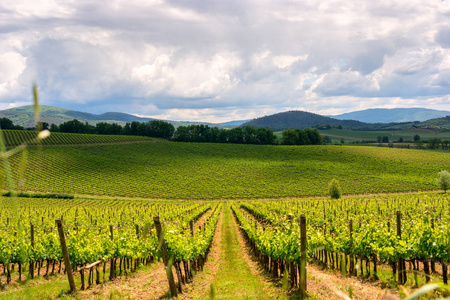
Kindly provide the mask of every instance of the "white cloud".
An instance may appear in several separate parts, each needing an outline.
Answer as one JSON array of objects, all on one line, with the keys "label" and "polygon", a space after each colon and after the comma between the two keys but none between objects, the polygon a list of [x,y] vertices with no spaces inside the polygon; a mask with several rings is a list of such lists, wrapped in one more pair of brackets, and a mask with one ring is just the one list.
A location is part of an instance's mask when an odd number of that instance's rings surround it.
[{"label": "white cloud", "polygon": [[42,103],[93,112],[117,110],[133,113],[154,113],[161,116],[202,118],[201,112],[207,119],[233,117],[240,118],[297,108],[316,112],[397,105],[434,106],[450,110],[448,99],[450,92],[450,51],[448,35],[450,24],[450,1],[363,1],[355,2],[338,0],[310,1],[220,1],[183,0],[41,1],[18,0],[0,3],[0,108],[30,100],[31,85],[35,80],[40,87]]}]

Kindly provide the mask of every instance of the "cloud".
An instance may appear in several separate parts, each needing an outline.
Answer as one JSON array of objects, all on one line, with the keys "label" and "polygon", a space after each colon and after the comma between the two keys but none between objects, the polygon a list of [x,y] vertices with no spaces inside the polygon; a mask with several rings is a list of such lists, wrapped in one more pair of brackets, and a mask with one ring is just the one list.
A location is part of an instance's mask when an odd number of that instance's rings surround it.
[{"label": "cloud", "polygon": [[450,69],[450,5],[448,1],[362,1],[357,3],[337,0],[311,1],[219,1],[182,0],[76,1],[39,1],[20,0],[0,3],[0,108],[29,101],[32,82],[36,81],[40,88],[42,103],[97,113],[114,110],[131,113],[197,120],[209,119],[245,118],[292,109],[301,109],[320,113],[333,110],[342,112],[379,106],[406,105],[450,109],[448,101]]}]

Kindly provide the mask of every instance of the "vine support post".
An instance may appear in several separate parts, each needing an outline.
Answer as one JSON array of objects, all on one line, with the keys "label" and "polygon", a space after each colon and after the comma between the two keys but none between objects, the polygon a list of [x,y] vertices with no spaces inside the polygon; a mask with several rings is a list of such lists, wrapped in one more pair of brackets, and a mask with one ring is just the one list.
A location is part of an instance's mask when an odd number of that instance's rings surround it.
[{"label": "vine support post", "polygon": [[300,278],[299,282],[300,292],[300,299],[306,299],[307,297],[307,271],[306,258],[307,260],[306,253],[307,246],[306,243],[307,242],[306,235],[306,219],[305,215],[301,215],[298,221],[300,226],[300,241],[301,247],[300,270]]},{"label": "vine support post", "polygon": [[[178,293],[177,292],[177,287],[176,287],[172,271],[172,265],[169,261],[169,257],[168,255],[167,248],[163,234],[163,233],[160,220],[159,215],[157,215],[153,217],[153,218],[157,233],[159,242],[161,246],[161,250],[164,264],[166,269],[166,273],[169,283],[171,297],[177,297]],[[181,282],[180,285],[181,287]]]},{"label": "vine support post", "polygon": [[194,236],[194,221],[192,220],[191,219],[189,223],[190,227],[191,235]]},{"label": "vine support post", "polygon": [[350,250],[349,261],[350,259],[349,266],[349,272],[350,276],[354,275],[355,271],[354,257],[353,254],[353,235],[352,237],[353,231],[353,222],[350,218],[349,222],[349,226],[350,242]]},{"label": "vine support post", "polygon": [[76,292],[76,288],[72,272],[71,264],[70,261],[67,247],[66,242],[62,221],[59,219],[57,219],[56,222],[60,239],[61,246],[63,254],[65,267],[68,278],[70,289],[72,293]]},{"label": "vine support post", "polygon": [[[35,242],[34,237],[34,226],[32,223],[30,226],[31,244],[31,248],[34,253],[34,246]],[[34,261],[30,261],[29,266],[30,278],[33,279],[34,277]]]},{"label": "vine support post", "polygon": [[[402,284],[406,283],[406,271],[404,259],[400,257],[399,259],[398,257],[398,278],[399,284],[404,285]],[[396,213],[397,221],[397,235],[398,239],[401,239],[401,211],[397,211]]]}]

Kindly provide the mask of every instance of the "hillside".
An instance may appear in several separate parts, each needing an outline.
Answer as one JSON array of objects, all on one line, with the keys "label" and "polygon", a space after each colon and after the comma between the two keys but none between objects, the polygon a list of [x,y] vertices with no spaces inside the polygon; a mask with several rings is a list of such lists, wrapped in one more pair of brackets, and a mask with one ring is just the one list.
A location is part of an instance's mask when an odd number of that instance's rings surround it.
[{"label": "hillside", "polygon": [[450,111],[443,111],[430,109],[420,108],[395,108],[391,109],[379,108],[371,109],[357,111],[331,116],[330,117],[341,120],[355,120],[368,123],[380,123],[403,122],[410,122],[419,121],[421,122],[433,119],[444,117],[450,115]]},{"label": "hillside", "polygon": [[417,125],[420,128],[438,129],[443,130],[450,130],[450,113],[448,116],[441,118],[439,118],[428,120]]},{"label": "hillside", "polygon": [[[182,143],[159,141],[108,145],[62,146],[29,147],[24,190],[44,192],[89,194],[174,199],[207,199],[297,197],[311,195],[326,195],[328,183],[332,178],[338,178],[345,194],[410,191],[437,189],[436,178],[438,172],[443,169],[450,169],[450,153],[398,149],[343,146],[265,146],[257,145]],[[14,155],[10,160],[16,183],[20,172],[21,155]]]},{"label": "hillside", "polygon": [[[151,138],[142,136],[122,135],[110,135],[86,134],[52,132],[49,137],[39,141],[40,145],[76,145],[97,144],[120,143],[126,143],[147,141],[152,140]],[[38,133],[35,131],[11,130],[2,130],[3,138],[4,136],[5,146],[10,147],[17,146],[22,144],[35,145],[38,143],[37,138]]]},{"label": "hillside", "polygon": [[[84,123],[87,122],[92,125],[101,122],[116,123],[123,126],[128,122],[130,123],[134,121],[141,122],[147,122],[156,119],[139,117],[121,112],[109,112],[98,115],[89,113],[54,107],[52,106],[42,105],[40,106],[41,112],[41,121],[58,125],[71,120],[76,119]],[[22,126],[26,128],[35,126],[34,121],[34,114],[33,105],[19,107],[3,110],[0,111],[0,118],[5,117],[13,121],[14,124]],[[214,126],[221,128],[231,126],[201,122],[189,122],[165,120],[177,127],[183,125],[191,125],[204,124],[211,127]]]},{"label": "hillside", "polygon": [[262,117],[245,123],[240,126],[243,127],[248,126],[257,127],[262,127],[269,128],[275,131],[278,131],[290,128],[308,128],[327,124],[331,126],[341,126],[347,129],[371,129],[375,127],[375,125],[351,120],[340,120],[308,112],[300,111],[290,111]]},{"label": "hillside", "polygon": [[[40,106],[41,112],[41,121],[57,125],[71,120],[76,119],[84,123],[87,122],[94,125],[99,122],[114,122],[123,125],[127,122],[134,122],[132,121],[144,122],[154,120],[149,118],[142,118],[123,113],[114,113],[112,112],[99,115],[83,112],[43,105]],[[35,126],[34,121],[34,110],[32,105],[29,105],[0,111],[0,118],[5,117],[11,119],[15,125],[20,125],[26,128]]]}]

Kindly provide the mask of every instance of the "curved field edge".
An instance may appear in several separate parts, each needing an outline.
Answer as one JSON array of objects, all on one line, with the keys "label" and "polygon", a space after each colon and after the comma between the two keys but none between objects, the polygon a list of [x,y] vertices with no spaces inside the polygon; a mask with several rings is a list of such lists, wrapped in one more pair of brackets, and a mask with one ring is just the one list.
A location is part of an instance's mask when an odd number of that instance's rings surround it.
[{"label": "curved field edge", "polygon": [[151,198],[160,199],[221,199],[297,197],[326,195],[328,182],[334,178],[339,180],[344,194],[388,193],[435,190],[439,188],[436,182],[437,173],[444,169],[450,170],[450,153],[400,149],[342,146],[276,146],[178,143],[172,142],[143,142],[128,144],[64,146],[29,147],[25,172],[20,173],[21,155],[15,155],[10,159],[14,172],[15,182],[19,182],[19,173],[24,174],[23,190],[45,192]]},{"label": "curved field edge", "polygon": [[[49,137],[39,141],[40,145],[73,145],[94,144],[123,143],[140,142],[152,140],[152,138],[140,136],[122,135],[111,135],[89,134],[70,133],[52,132]],[[7,147],[11,147],[23,144],[33,145],[37,145],[37,139],[38,131],[14,130],[2,130],[4,140]]]}]

